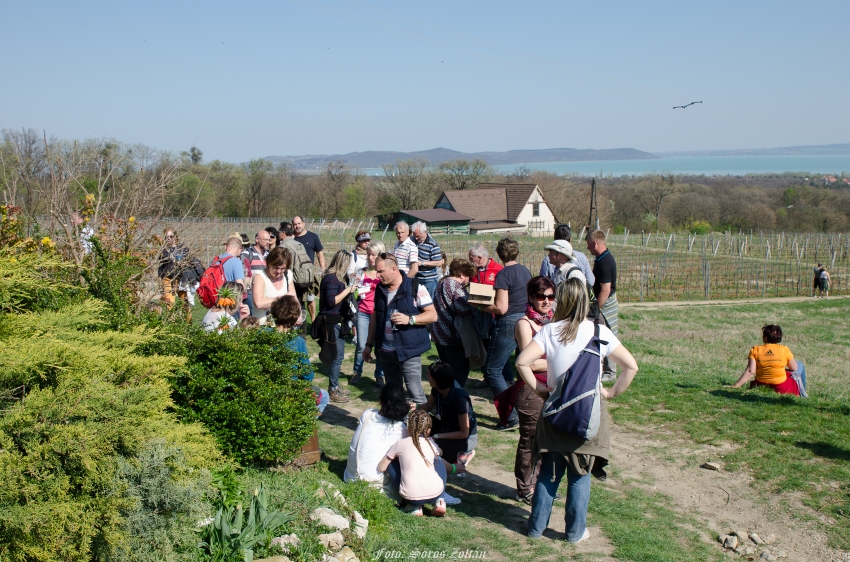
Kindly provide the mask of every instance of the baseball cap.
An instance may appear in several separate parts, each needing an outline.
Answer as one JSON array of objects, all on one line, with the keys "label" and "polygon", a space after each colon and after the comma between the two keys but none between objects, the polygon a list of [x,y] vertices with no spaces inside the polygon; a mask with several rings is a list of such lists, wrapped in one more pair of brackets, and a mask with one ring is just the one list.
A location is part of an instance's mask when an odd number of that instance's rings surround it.
[{"label": "baseball cap", "polygon": [[571,262],[574,258],[574,253],[571,244],[565,240],[555,240],[554,242],[544,247],[547,250],[551,250],[556,251],[563,254],[567,256]]}]

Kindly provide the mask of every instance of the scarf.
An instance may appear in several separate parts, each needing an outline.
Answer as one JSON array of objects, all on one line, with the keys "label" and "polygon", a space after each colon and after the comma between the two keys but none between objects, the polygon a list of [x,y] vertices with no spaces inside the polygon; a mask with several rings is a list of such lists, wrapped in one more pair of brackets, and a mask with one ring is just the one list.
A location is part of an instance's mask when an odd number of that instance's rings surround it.
[{"label": "scarf", "polygon": [[553,316],[554,310],[550,310],[547,314],[543,314],[535,310],[531,304],[532,303],[526,303],[525,312],[526,317],[541,326],[545,325],[551,322]]}]

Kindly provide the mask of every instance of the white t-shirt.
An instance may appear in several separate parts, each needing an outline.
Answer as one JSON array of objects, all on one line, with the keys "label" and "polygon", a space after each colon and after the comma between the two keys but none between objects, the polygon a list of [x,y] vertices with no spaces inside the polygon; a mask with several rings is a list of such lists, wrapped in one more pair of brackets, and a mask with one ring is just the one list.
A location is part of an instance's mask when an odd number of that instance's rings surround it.
[{"label": "white t-shirt", "polygon": [[360,276],[368,267],[368,260],[366,254],[358,254],[353,252],[349,267],[347,271],[350,280],[353,282],[356,276]]},{"label": "white t-shirt", "polygon": [[405,421],[392,421],[380,415],[376,409],[367,409],[361,416],[350,444],[347,463],[344,473],[344,482],[362,480],[380,485],[384,483],[384,473],[377,472],[377,466],[392,445],[408,435]]},{"label": "white t-shirt", "polygon": [[[587,283],[586,277],[579,267],[576,264],[568,261],[568,262],[559,268],[556,272],[554,281],[556,285],[559,285],[568,279],[577,278],[581,280],[582,282]],[[568,274],[567,276],[567,272],[574,267],[578,268]]]},{"label": "white t-shirt", "polygon": [[406,275],[408,272],[412,263],[418,263],[420,260],[418,254],[418,247],[411,237],[409,237],[403,242],[396,242],[393,252],[397,259],[398,269]]},{"label": "white t-shirt", "polygon": [[[382,351],[395,351],[394,340],[394,332],[391,320],[392,313],[396,310],[393,304],[397,291],[395,291],[388,291],[386,319],[384,329],[384,338],[382,346]],[[431,297],[424,285],[421,282],[418,289],[417,296],[414,302],[415,306],[420,309],[433,304]]]},{"label": "white t-shirt", "polygon": [[212,331],[216,330],[222,333],[220,327],[222,318],[226,318],[230,328],[235,328],[238,324],[235,318],[224,310],[214,311],[211,308],[205,315],[202,321],[203,328],[207,331]]},{"label": "white t-shirt", "polygon": [[[586,320],[580,324],[577,335],[574,341],[566,345],[559,343],[560,328],[564,325],[564,321],[544,325],[534,337],[533,339],[544,351],[547,363],[547,386],[555,388],[558,381],[573,364],[594,333],[594,324]],[[600,339],[609,343],[601,346],[601,357],[606,357],[621,344],[618,338],[605,326],[600,325]]]}]

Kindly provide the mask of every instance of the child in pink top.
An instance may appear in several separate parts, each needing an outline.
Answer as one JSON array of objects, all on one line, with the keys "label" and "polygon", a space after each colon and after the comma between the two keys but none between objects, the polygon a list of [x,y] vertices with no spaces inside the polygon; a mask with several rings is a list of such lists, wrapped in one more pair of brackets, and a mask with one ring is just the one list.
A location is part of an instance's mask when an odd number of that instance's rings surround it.
[{"label": "child in pink top", "polygon": [[[443,496],[447,477],[447,468],[451,468],[452,472],[464,470],[462,465],[458,466],[446,463],[440,456],[440,449],[429,436],[431,428],[431,419],[429,414],[423,410],[415,410],[410,413],[408,420],[408,437],[401,439],[391,446],[378,466],[378,472],[386,472],[394,484],[398,486],[399,494],[408,504],[418,507],[411,515],[423,516],[422,505],[434,502],[435,507],[431,514],[440,517],[446,514],[446,502]],[[398,459],[397,466],[394,459]]]}]

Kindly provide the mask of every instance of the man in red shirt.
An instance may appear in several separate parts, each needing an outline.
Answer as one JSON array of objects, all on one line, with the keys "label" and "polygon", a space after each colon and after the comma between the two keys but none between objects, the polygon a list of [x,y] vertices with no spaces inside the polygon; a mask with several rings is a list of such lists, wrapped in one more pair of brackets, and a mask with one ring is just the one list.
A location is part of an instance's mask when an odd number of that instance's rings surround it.
[{"label": "man in red shirt", "polygon": [[470,280],[473,282],[494,286],[496,274],[504,267],[491,259],[485,246],[481,243],[477,242],[470,248],[468,258],[476,266],[478,273]]},{"label": "man in red shirt", "polygon": [[[504,267],[494,260],[489,258],[488,249],[480,242],[476,242],[469,250],[468,259],[477,267],[477,274],[469,281],[494,286],[496,275]],[[477,317],[480,315],[485,318],[476,318],[476,323],[480,323],[484,325],[491,325],[493,316],[489,313],[485,313],[473,308],[473,315]],[[475,382],[474,388],[485,388],[490,386],[486,380]],[[486,348],[490,339],[486,335],[482,337],[482,342]],[[510,362],[505,364],[506,374],[510,372]]]}]

